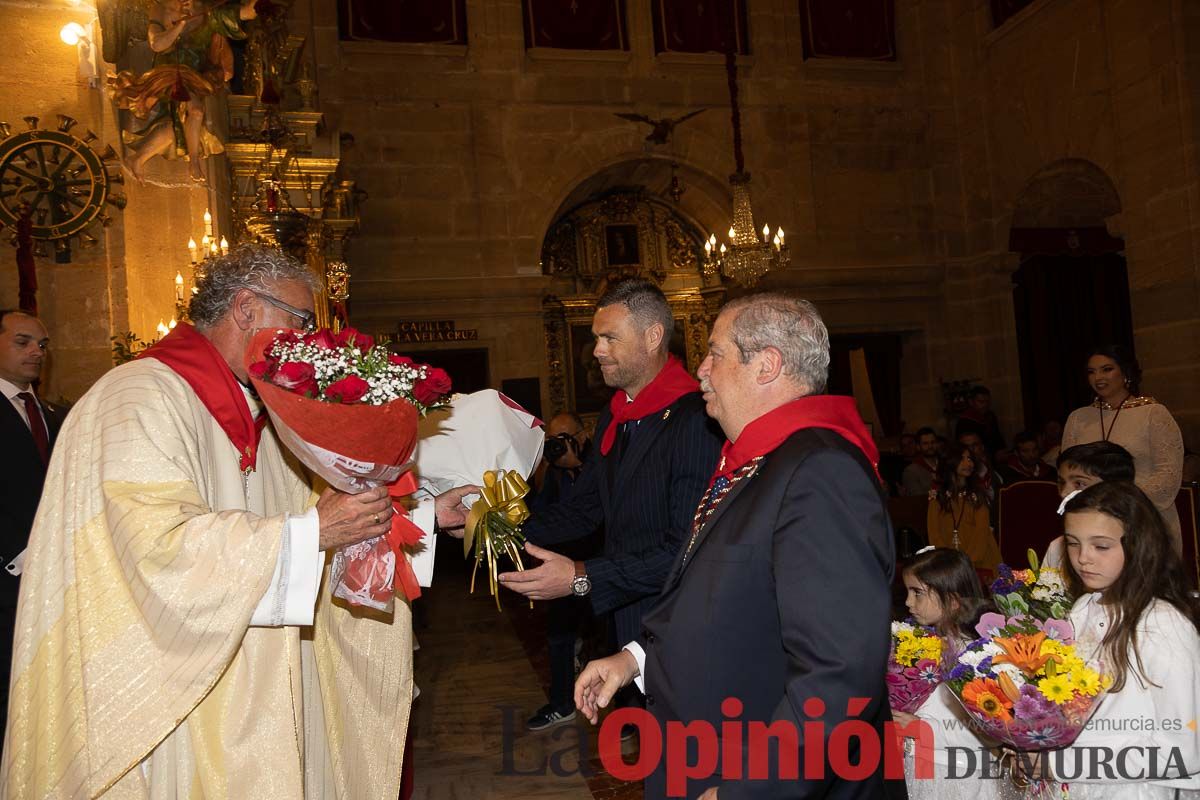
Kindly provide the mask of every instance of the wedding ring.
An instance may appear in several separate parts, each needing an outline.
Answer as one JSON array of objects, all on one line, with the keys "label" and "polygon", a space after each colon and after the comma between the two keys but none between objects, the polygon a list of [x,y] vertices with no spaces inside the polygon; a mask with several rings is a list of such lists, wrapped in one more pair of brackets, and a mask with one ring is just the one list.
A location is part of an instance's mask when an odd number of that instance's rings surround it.
[{"label": "wedding ring", "polygon": [[380,524],[380,520],[379,516],[376,512],[373,516],[374,522],[376,525]]}]

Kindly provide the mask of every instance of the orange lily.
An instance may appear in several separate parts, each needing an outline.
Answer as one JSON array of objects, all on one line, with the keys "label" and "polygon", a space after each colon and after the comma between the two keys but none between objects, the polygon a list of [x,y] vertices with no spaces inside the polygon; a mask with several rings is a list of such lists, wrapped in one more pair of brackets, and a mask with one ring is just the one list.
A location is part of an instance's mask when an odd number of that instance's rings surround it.
[{"label": "orange lily", "polygon": [[993,664],[1002,663],[1010,663],[1031,677],[1050,661],[1061,664],[1061,656],[1054,654],[1040,654],[1041,646],[1046,638],[1046,632],[1039,632],[1033,635],[1017,635],[1009,638],[997,637],[993,640],[1004,652],[993,657]]},{"label": "orange lily", "polygon": [[1000,688],[1008,699],[1014,703],[1018,701],[1020,697],[1020,691],[1013,680],[1008,674],[1002,672],[997,675],[997,682]]}]

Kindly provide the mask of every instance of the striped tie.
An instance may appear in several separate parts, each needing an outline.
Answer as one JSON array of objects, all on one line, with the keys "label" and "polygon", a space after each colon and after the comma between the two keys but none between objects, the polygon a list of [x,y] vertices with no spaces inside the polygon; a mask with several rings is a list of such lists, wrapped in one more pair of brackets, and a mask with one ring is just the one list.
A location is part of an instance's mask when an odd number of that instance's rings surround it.
[{"label": "striped tie", "polygon": [[692,532],[683,559],[683,564],[686,564],[696,543],[699,534],[704,525],[733,487],[739,482],[753,473],[757,468],[763,457],[759,455],[733,472],[731,476],[719,475],[713,482],[702,498],[694,517]]}]

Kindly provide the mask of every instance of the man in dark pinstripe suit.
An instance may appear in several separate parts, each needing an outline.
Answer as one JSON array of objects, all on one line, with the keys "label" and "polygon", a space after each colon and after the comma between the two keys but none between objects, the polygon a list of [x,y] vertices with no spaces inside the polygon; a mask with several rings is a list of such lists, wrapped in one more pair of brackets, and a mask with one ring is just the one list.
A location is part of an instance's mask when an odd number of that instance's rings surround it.
[{"label": "man in dark pinstripe suit", "polygon": [[[664,294],[648,281],[632,279],[615,284],[598,302],[593,324],[595,352],[607,384],[617,390],[612,403],[599,415],[596,442],[569,499],[529,519],[524,528],[527,552],[544,562],[532,570],[500,574],[500,583],[532,599],[552,599],[572,594],[589,598],[595,614],[613,613],[617,642],[629,641],[640,631],[643,612],[653,604],[690,529],[693,515],[718,460],[723,436],[707,416],[697,382],[667,350],[674,322]],[[603,556],[576,562],[545,548],[588,535],[602,521],[606,532]]]}]

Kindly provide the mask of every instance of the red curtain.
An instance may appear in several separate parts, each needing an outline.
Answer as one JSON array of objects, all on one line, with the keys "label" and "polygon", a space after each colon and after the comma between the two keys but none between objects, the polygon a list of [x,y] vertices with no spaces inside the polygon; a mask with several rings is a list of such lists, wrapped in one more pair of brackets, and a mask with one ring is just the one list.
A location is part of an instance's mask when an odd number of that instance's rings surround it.
[{"label": "red curtain", "polygon": [[341,40],[376,41],[403,43],[451,44],[467,44],[465,0],[407,0],[403,3],[383,2],[376,0],[338,0],[339,32]]},{"label": "red curtain", "polygon": [[654,0],[652,7],[656,53],[674,52],[691,53],[726,53],[730,36],[735,38],[738,54],[748,54],[749,50],[745,3],[741,0],[719,0],[715,2],[700,0]]},{"label": "red curtain", "polygon": [[896,55],[893,0],[799,0],[803,26],[804,58],[849,58],[888,61],[896,61]]},{"label": "red curtain", "polygon": [[625,0],[523,0],[525,42],[527,48],[538,47],[584,50],[628,50],[625,23]]}]

